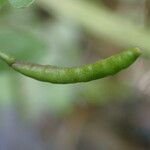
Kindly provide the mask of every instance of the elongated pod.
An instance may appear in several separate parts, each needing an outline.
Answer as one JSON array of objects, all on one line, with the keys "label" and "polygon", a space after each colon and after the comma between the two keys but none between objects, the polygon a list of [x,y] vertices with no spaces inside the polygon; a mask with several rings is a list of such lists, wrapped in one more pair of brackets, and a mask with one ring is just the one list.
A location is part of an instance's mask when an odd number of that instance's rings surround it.
[{"label": "elongated pod", "polygon": [[15,58],[9,56],[4,53],[0,52],[0,57],[10,66],[15,70],[25,75],[30,77],[41,81],[54,83],[61,84],[74,83],[81,82],[85,82],[102,78],[118,73],[121,70],[126,68],[132,64],[141,54],[141,50],[137,48],[132,48],[115,55],[112,56],[102,60],[100,60],[92,64],[83,65],[78,67],[73,67],[69,68],[53,66],[49,65],[42,65],[25,62],[16,60]]}]

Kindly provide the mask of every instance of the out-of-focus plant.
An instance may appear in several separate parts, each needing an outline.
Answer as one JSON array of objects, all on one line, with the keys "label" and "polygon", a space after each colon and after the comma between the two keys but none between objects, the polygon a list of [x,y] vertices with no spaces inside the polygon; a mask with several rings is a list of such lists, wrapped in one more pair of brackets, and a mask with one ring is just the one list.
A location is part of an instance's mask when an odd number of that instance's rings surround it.
[{"label": "out-of-focus plant", "polygon": [[[57,26],[57,20],[60,24],[61,20],[64,23],[68,21],[72,26],[81,25],[87,32],[92,33],[95,37],[107,39],[113,41],[116,45],[128,47],[131,46],[139,46],[147,50],[150,46],[148,41],[149,35],[142,29],[123,19],[118,15],[109,11],[100,5],[99,4],[99,8],[88,1],[76,0],[78,1],[68,0],[64,0],[62,5],[56,0],[38,0],[36,5],[44,10],[48,13],[58,17],[56,22],[50,24],[55,28],[51,28],[51,32],[49,27],[50,23],[43,26],[41,31],[47,32],[48,37],[46,40],[49,42],[51,53],[47,53],[47,62],[59,64],[63,62],[65,66],[66,65],[71,66],[75,64],[69,54],[70,53],[76,61],[80,62],[78,50],[81,52],[81,47],[75,46],[80,43],[76,43],[77,40],[75,39],[66,38],[66,34],[70,33],[69,29],[67,32],[63,29],[61,36],[58,33],[61,25]],[[8,22],[9,18],[13,22],[13,26],[17,24],[17,29],[11,26],[8,27],[9,34],[13,33],[14,35],[5,37],[11,37],[10,39],[4,38],[6,34],[2,32],[2,40],[1,49],[7,52],[12,54],[18,58],[30,60],[37,57],[41,55],[44,51],[43,45],[41,38],[42,37],[38,38],[30,32],[32,30],[22,30],[17,23],[27,26],[30,22],[29,20],[23,22],[16,17],[16,21],[14,21],[10,16],[4,21]],[[40,107],[42,106],[40,101],[44,99],[46,104],[49,100],[49,105],[53,110],[53,106],[59,105],[60,107],[63,105],[68,105],[69,102],[73,94],[71,86],[66,86],[60,87],[58,86],[54,87],[56,88],[40,84],[40,87],[35,88],[34,86],[35,82],[30,80],[26,81],[25,79],[24,83],[26,87],[24,91],[26,90],[28,94],[28,99],[35,99],[39,102],[39,106],[36,102],[36,105],[31,104],[30,106],[33,111],[33,107]],[[13,3],[18,7],[24,7],[29,5],[31,1],[24,1],[24,3],[16,1],[15,4],[13,0]],[[72,46],[68,46],[65,55],[63,52],[65,48],[62,48],[62,44],[64,46],[63,40],[69,40],[64,44],[68,45],[71,41]],[[34,13],[26,12],[25,11],[24,16],[31,17]],[[15,14],[18,15],[25,9],[18,9]],[[32,94],[30,92],[26,83],[31,84]],[[34,21],[32,25],[33,32],[37,26]],[[100,84],[94,82],[94,87],[95,89]],[[90,96],[92,86],[88,88]],[[61,96],[55,94],[56,92],[65,95]],[[35,94],[40,92],[43,88],[43,92],[39,95]],[[67,55],[66,60],[60,61]],[[78,84],[74,87],[78,90]],[[35,10],[34,4],[31,9]],[[75,32],[71,34],[75,37]],[[9,46],[6,41],[10,41]],[[71,64],[67,63],[67,60],[71,62]],[[17,33],[17,41],[15,39]],[[140,40],[143,39],[144,43]],[[55,101],[58,97],[59,100]],[[44,22],[40,22],[40,24],[40,25]],[[62,42],[59,45],[59,41]],[[76,56],[79,59],[75,59]],[[71,53],[70,48],[72,51]],[[32,103],[33,101],[29,102]],[[53,46],[53,48],[50,47]],[[112,87],[113,90],[113,84]]]},{"label": "out-of-focus plant", "polygon": [[[43,52],[44,53],[43,49],[46,49],[43,47],[45,47],[43,42],[33,34],[29,32],[24,30],[18,29],[11,27],[1,27],[0,30],[0,49],[4,50],[6,52],[11,52],[11,53],[16,55],[21,58],[24,59],[26,58],[31,59],[30,54],[32,54],[36,53],[36,57],[41,56]],[[1,71],[6,68],[4,68],[4,62],[3,64],[0,60],[0,71]],[[8,43],[9,40],[9,45]],[[33,57],[32,58],[33,60]]]},{"label": "out-of-focus plant", "polygon": [[145,50],[148,55],[149,55],[150,44],[149,40],[150,38],[150,34],[149,29],[141,27],[136,24],[135,24],[127,19],[120,16],[114,12],[112,12],[106,8],[101,4],[98,6],[88,1],[80,0],[64,0],[62,5],[56,0],[38,0],[37,2],[42,6],[48,11],[50,12],[51,10],[55,11],[55,15],[58,17],[66,17],[74,21],[83,27],[88,32],[99,38],[103,38],[108,39],[116,44],[115,45],[128,47],[137,46]]},{"label": "out-of-focus plant", "polygon": [[[12,6],[16,7],[17,8],[26,7],[33,3],[35,1],[33,0],[8,0]],[[0,6],[7,2],[6,0],[0,0]]]},{"label": "out-of-focus plant", "polygon": [[[16,59],[12,57],[10,57],[4,53],[0,51],[0,57],[13,68],[17,71],[25,75],[38,80],[48,82],[63,84],[70,83],[85,82],[101,78],[107,77],[107,76],[116,74],[116,73],[125,68],[126,68],[134,62],[141,53],[142,52],[138,49],[130,49],[132,50],[127,50],[127,51],[110,57],[106,59],[98,61],[95,63],[79,67],[65,68],[54,66],[47,66],[23,62],[16,61]],[[29,4],[33,2],[33,0],[20,1],[16,0],[10,0],[11,3],[16,7],[21,7],[31,5]]]},{"label": "out-of-focus plant", "polygon": [[2,7],[2,6],[5,2],[5,0],[0,0],[0,7]]}]

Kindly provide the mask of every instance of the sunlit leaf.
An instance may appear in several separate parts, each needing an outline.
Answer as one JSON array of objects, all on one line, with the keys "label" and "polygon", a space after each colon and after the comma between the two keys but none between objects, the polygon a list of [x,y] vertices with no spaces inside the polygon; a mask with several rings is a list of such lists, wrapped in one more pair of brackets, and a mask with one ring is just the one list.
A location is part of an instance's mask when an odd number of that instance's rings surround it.
[{"label": "sunlit leaf", "polygon": [[33,3],[35,1],[33,0],[9,0],[12,5],[17,8],[27,7]]}]

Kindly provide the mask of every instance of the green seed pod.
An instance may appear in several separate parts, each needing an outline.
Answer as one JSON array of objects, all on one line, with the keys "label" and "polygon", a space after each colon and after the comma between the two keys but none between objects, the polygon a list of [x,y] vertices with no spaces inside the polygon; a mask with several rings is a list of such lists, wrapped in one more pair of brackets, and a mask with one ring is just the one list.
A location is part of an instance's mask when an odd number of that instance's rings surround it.
[{"label": "green seed pod", "polygon": [[53,66],[49,65],[41,65],[20,61],[19,61],[9,56],[4,53],[0,52],[0,57],[10,66],[15,70],[27,76],[35,79],[41,81],[54,83],[61,84],[75,83],[82,82],[86,82],[106,77],[115,74],[131,65],[141,54],[142,53],[140,49],[136,48],[132,48],[115,55],[112,56],[102,60],[100,60],[92,64],[83,65],[78,67],[73,67],[69,68]]}]

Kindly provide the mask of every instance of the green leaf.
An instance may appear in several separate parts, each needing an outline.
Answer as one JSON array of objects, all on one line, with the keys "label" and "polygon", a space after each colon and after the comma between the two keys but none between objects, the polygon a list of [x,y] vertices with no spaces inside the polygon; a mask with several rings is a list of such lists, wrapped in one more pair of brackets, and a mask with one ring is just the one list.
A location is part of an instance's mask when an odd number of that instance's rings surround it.
[{"label": "green leaf", "polygon": [[[4,52],[12,54],[14,56],[18,56],[16,57],[21,58],[24,60],[30,60],[35,61],[33,60],[37,59],[41,58],[42,54],[44,54],[44,51],[46,47],[44,42],[32,33],[30,31],[26,31],[7,27],[2,27],[4,28],[0,28],[0,50],[2,50]],[[0,71],[4,70],[6,66],[0,59]]]},{"label": "green leaf", "polygon": [[7,0],[0,0],[0,9],[6,1]]},{"label": "green leaf", "polygon": [[17,8],[27,7],[33,3],[35,1],[33,0],[9,0],[9,1],[12,5],[13,6]]}]

